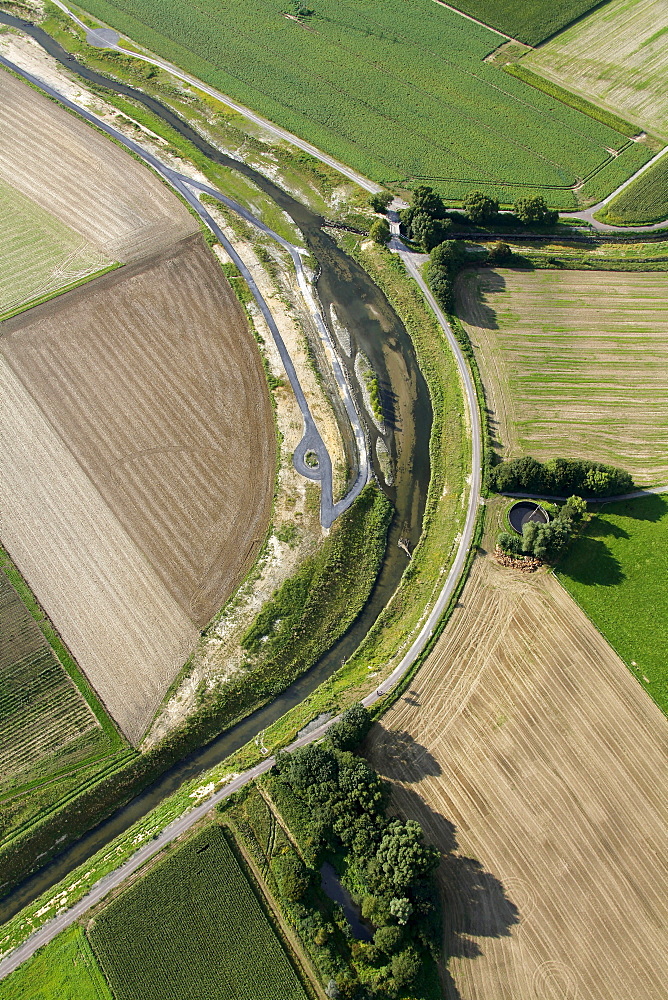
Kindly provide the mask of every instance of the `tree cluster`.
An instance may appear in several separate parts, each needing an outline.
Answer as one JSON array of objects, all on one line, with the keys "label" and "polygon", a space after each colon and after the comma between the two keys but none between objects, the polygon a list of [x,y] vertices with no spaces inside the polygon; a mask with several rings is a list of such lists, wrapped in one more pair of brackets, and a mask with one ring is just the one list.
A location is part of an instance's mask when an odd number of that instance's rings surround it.
[{"label": "tree cluster", "polygon": [[452,227],[452,221],[446,217],[446,211],[440,195],[428,186],[418,186],[413,190],[410,207],[399,212],[402,235],[420,245],[424,252],[429,252],[445,240]]},{"label": "tree cluster", "polygon": [[573,535],[577,525],[586,514],[586,502],[578,496],[572,496],[559,511],[555,518],[547,523],[530,522],[524,525],[522,536],[502,531],[498,538],[498,544],[504,552],[514,555],[532,556],[543,561],[551,562],[556,560],[567,545]]},{"label": "tree cluster", "polygon": [[390,192],[382,191],[383,192],[374,193],[369,196],[368,203],[375,212],[380,213],[384,213],[389,205],[392,201],[394,196]]},{"label": "tree cluster", "polygon": [[[527,226],[538,225],[554,225],[558,221],[559,215],[558,211],[549,209],[544,197],[539,194],[518,199],[515,203],[513,215],[508,215],[504,217],[506,221],[520,223]],[[470,221],[478,226],[488,226],[498,221],[499,215],[499,204],[497,199],[480,191],[476,190],[469,193],[463,201],[463,208]]]},{"label": "tree cluster", "polygon": [[[348,746],[365,736],[370,724],[367,712],[359,705],[332,728],[333,743],[311,744],[292,753],[280,753],[271,775],[290,790],[307,810],[323,850],[344,859],[344,882],[360,904],[363,918],[375,929],[372,942],[352,941],[351,963],[331,980],[327,990],[330,997],[391,999],[407,988],[419,974],[425,949],[433,950],[439,940],[436,901],[431,875],[439,860],[439,850],[425,843],[419,823],[385,816],[389,795],[388,787],[366,761],[340,746]],[[306,882],[294,861],[281,876],[287,889],[299,894]],[[314,937],[315,944],[325,945],[329,933],[319,926]]]},{"label": "tree cluster", "polygon": [[541,495],[562,496],[576,494],[586,497],[604,496],[627,493],[635,487],[632,478],[626,471],[588,460],[556,458],[543,464],[528,456],[507,462],[503,462],[489,470],[487,481],[488,488],[495,492],[527,492]]},{"label": "tree cluster", "polygon": [[426,270],[426,280],[440,305],[447,311],[451,311],[453,304],[453,286],[454,278],[464,262],[466,257],[466,253],[462,243],[455,240],[447,240],[432,250]]}]

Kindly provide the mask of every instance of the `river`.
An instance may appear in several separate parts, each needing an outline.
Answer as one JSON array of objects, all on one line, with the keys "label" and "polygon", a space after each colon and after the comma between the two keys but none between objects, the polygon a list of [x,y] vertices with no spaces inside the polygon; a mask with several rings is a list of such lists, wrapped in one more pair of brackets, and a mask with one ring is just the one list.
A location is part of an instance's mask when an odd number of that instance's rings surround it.
[{"label": "river", "polygon": [[[427,386],[417,364],[413,345],[404,327],[382,292],[352,258],[345,254],[322,228],[326,221],[254,169],[215,148],[165,105],[140,91],[84,67],[41,28],[1,11],[0,22],[24,31],[69,70],[92,84],[108,88],[145,105],[215,162],[238,171],[254,183],[294,220],[319,267],[318,292],[328,322],[333,306],[340,322],[348,330],[353,346],[367,355],[379,379],[387,429],[385,439],[395,466],[394,486],[382,486],[395,507],[385,557],[377,580],[365,608],[350,629],[319,662],[265,708],[260,709],[198,751],[185,757],[128,803],[4,897],[0,904],[0,923],[7,920],[152,809],[182,784],[225,759],[309,695],[353,653],[398,585],[408,559],[397,544],[400,537],[407,539],[412,550],[419,540],[430,473],[429,452],[432,412]],[[379,434],[370,418],[366,422],[371,441]],[[356,385],[352,363],[347,364],[352,386]],[[357,408],[364,413],[360,392],[356,391]]]}]

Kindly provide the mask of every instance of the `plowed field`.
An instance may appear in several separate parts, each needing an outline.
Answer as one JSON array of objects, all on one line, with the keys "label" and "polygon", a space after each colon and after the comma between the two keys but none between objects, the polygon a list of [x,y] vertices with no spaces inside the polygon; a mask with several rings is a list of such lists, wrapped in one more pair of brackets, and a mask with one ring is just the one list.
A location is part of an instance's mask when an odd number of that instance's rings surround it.
[{"label": "plowed field", "polygon": [[542,572],[530,577],[499,567],[487,556],[478,556],[460,601],[440,641],[408,691],[373,731],[368,743],[371,762],[394,783],[394,802],[399,811],[422,821],[428,836],[447,853],[440,870],[447,928],[444,949],[452,956],[446,978],[446,1000],[663,1000],[668,979],[668,869],[668,721],[556,580]]},{"label": "plowed field", "polygon": [[119,261],[135,260],[198,231],[197,223],[158,178],[104,136],[4,70],[0,70],[0,179],[16,189],[77,233],[108,258]]},{"label": "plowed field", "polygon": [[273,485],[274,437],[272,414],[260,359],[238,302],[214,259],[197,237],[147,262],[131,265],[5,323],[0,344],[1,370],[0,498],[3,542],[116,721],[130,739],[137,740],[174,676],[191,651],[199,630],[229,595],[254,558],[268,522]]},{"label": "plowed field", "polygon": [[558,456],[594,459],[627,469],[640,485],[668,482],[668,310],[664,274],[543,270],[532,272],[487,269],[465,273],[458,283],[458,311],[469,332],[478,358],[491,412],[491,427],[499,449],[506,459],[529,454],[542,461]]}]

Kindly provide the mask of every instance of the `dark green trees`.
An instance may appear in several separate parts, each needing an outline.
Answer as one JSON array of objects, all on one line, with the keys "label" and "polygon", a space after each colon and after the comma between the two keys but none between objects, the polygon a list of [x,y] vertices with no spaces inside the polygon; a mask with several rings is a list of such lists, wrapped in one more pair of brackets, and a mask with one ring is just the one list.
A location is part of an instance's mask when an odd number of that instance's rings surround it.
[{"label": "dark green trees", "polygon": [[390,238],[390,227],[388,222],[385,218],[374,220],[371,226],[369,232],[370,237],[377,243],[381,245],[386,245]]},{"label": "dark green trees", "polygon": [[495,220],[499,211],[499,205],[498,200],[480,191],[472,191],[466,197],[463,202],[463,206],[470,220],[477,225],[485,225]]},{"label": "dark green trees", "polygon": [[553,225],[558,221],[559,215],[558,211],[549,209],[543,196],[538,195],[519,199],[515,203],[514,209],[515,214],[520,221],[528,225]]}]

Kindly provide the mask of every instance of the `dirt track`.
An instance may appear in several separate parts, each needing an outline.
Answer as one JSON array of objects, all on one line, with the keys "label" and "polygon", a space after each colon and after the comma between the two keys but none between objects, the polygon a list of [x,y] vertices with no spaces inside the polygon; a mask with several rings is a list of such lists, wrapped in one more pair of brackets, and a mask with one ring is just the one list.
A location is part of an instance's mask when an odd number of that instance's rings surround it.
[{"label": "dirt track", "polygon": [[114,717],[132,740],[141,734],[166,689],[192,648],[199,630],[225,600],[252,561],[266,529],[273,490],[274,446],[273,420],[261,363],[238,301],[199,236],[151,261],[127,267],[4,324],[1,345],[4,387],[2,479],[5,544]]},{"label": "dirt track", "polygon": [[529,576],[497,566],[489,557],[478,556],[457,609],[436,648],[411,687],[371,735],[368,754],[381,773],[396,782],[394,796],[398,810],[423,822],[429,836],[448,854],[440,869],[447,925],[445,948],[451,955],[445,996],[450,1000],[663,1000],[668,979],[668,872],[665,861],[668,845],[668,722],[556,580],[542,572]]}]

